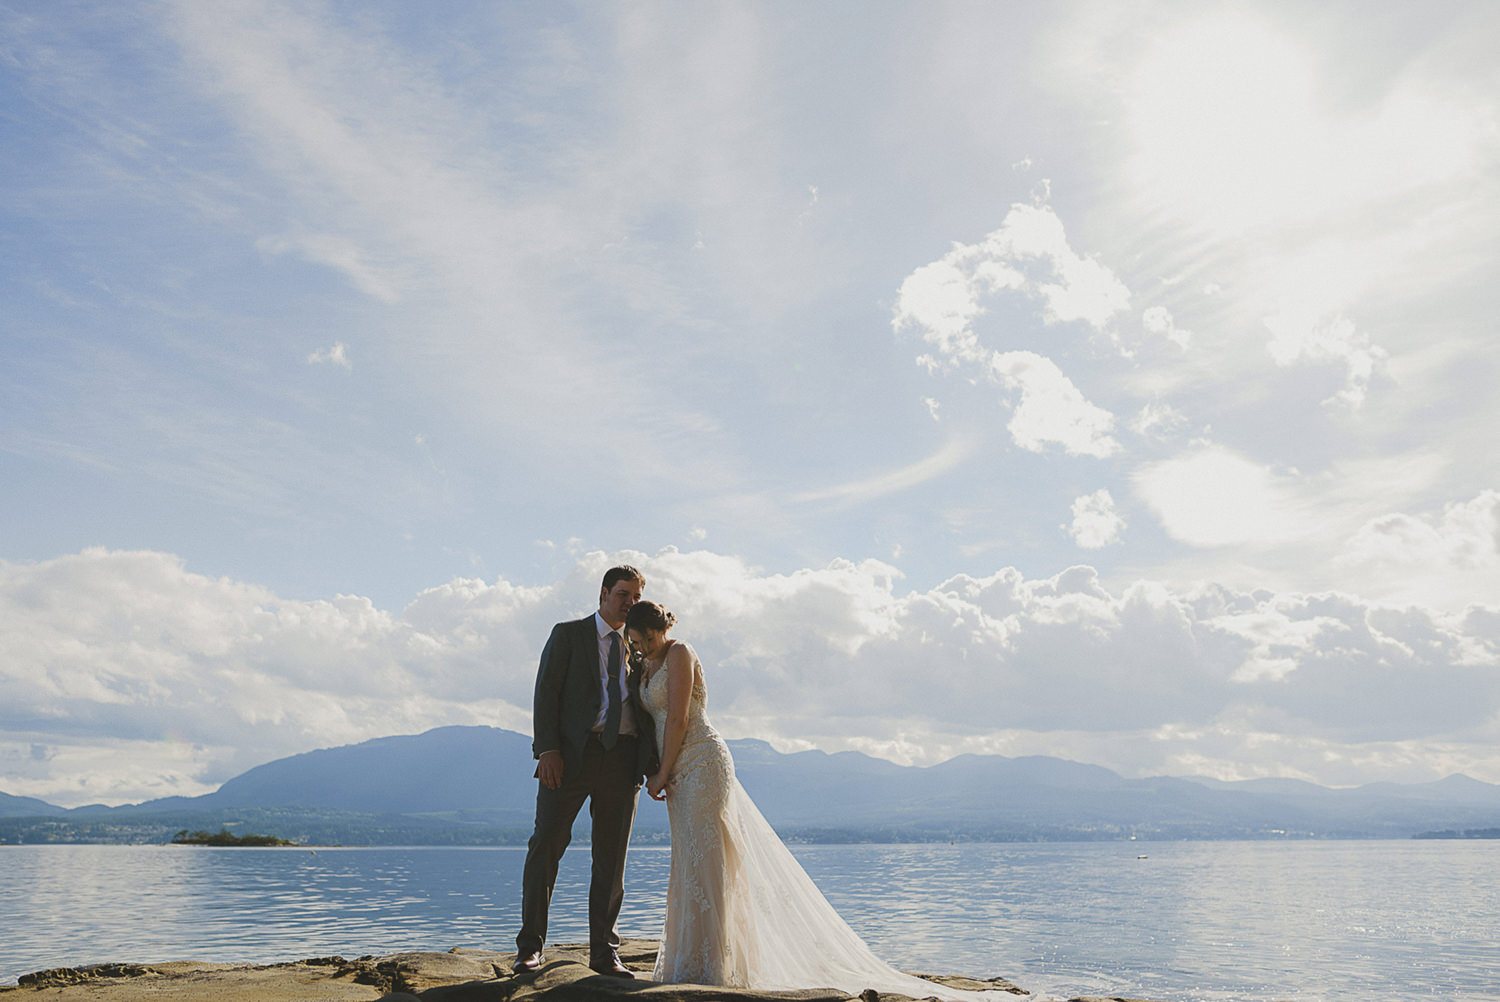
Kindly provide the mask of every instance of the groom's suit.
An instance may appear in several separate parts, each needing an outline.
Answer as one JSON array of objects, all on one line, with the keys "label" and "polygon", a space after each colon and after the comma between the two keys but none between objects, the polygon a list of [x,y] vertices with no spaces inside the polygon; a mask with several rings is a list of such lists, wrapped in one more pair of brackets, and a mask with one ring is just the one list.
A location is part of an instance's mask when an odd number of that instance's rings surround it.
[{"label": "groom's suit", "polygon": [[[594,960],[618,948],[619,938],[615,928],[622,901],[625,857],[643,776],[657,767],[653,722],[639,702],[639,672],[631,672],[625,679],[636,735],[622,734],[610,749],[594,729],[604,707],[599,619],[592,615],[556,625],[542,653],[534,693],[534,759],[549,751],[561,751],[564,766],[562,784],[554,790],[539,782],[535,826],[523,871],[522,927],[517,937],[518,955],[541,950],[546,937],[549,906],[559,861],[570,840],[573,822],[586,799],[591,800],[593,864],[589,896],[590,947]],[[621,642],[621,674],[627,671]]]}]

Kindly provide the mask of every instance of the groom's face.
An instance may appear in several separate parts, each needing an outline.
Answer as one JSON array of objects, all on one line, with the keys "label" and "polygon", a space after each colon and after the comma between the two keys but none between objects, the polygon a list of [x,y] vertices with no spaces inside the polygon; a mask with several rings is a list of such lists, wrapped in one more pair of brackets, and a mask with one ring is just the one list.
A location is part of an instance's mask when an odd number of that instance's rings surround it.
[{"label": "groom's face", "polygon": [[618,628],[624,621],[631,607],[640,600],[642,592],[641,581],[624,579],[616,582],[609,589],[601,588],[599,612],[602,618],[612,626]]}]

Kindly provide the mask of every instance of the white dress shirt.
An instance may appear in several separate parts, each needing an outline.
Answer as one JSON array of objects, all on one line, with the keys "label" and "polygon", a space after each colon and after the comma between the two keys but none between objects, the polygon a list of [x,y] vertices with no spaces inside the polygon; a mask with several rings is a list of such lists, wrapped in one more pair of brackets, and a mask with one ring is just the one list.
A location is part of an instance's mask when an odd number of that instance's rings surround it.
[{"label": "white dress shirt", "polygon": [[628,648],[622,631],[616,631],[596,612],[594,619],[598,633],[599,675],[601,694],[600,710],[592,731],[602,734],[608,710],[609,692],[608,666],[611,634],[618,637],[621,661],[621,690],[622,696],[619,735],[635,735],[636,731],[633,709],[625,679],[629,672]]}]

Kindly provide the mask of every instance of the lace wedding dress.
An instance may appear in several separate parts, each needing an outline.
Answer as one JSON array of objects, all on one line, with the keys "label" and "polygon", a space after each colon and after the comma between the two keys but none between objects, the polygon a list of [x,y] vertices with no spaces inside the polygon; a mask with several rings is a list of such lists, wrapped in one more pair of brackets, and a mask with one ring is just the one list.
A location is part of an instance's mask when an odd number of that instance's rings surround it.
[{"label": "lace wedding dress", "polygon": [[[857,994],[868,988],[920,998],[935,996],[969,1002],[990,1002],[1001,997],[994,992],[964,992],[905,974],[882,962],[837,913],[766,821],[737,780],[729,750],[708,720],[702,668],[695,652],[686,647],[694,672],[687,730],[667,787],[671,853],[666,914],[653,981],[774,990],[829,987]],[[668,703],[666,672],[663,668],[641,686],[643,706],[660,721],[665,719]]]}]

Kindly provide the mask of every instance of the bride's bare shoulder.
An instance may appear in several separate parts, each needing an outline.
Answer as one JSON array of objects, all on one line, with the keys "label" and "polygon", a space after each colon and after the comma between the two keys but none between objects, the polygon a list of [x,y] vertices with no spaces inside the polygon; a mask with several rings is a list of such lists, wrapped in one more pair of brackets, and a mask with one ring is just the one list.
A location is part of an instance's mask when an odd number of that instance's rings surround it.
[{"label": "bride's bare shoulder", "polygon": [[686,641],[674,639],[666,655],[665,665],[669,667],[676,665],[690,665],[697,661],[697,655],[693,648]]}]

